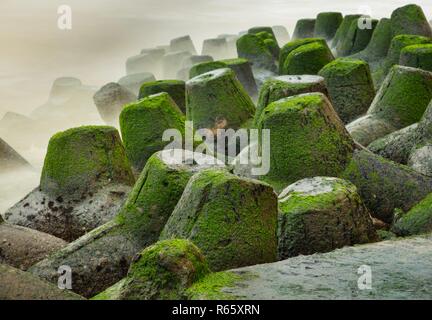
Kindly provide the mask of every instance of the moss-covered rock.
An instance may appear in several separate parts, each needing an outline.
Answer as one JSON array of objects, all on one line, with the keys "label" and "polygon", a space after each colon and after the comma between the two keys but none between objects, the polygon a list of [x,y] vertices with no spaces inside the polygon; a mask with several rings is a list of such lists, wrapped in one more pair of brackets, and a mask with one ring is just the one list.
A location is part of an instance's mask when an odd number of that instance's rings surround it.
[{"label": "moss-covered rock", "polygon": [[421,201],[410,210],[404,214],[396,221],[392,227],[392,231],[398,235],[403,236],[409,236],[427,233],[430,233],[432,230],[432,194],[429,194]]},{"label": "moss-covered rock", "polygon": [[357,20],[363,16],[359,14],[355,14],[357,15],[345,15],[342,21],[342,22],[337,30],[332,42],[331,47],[336,48],[341,44],[339,43],[343,41],[346,39],[350,29],[353,22],[354,21],[359,21]]},{"label": "moss-covered rock", "polygon": [[194,283],[210,273],[206,260],[199,249],[191,242],[187,240],[178,239],[161,241],[145,249],[134,258],[126,278],[94,297],[95,300],[166,300],[181,299],[185,297],[185,290]]},{"label": "moss-covered rock", "polygon": [[371,23],[371,28],[359,28],[359,20],[357,19],[353,20],[344,38],[340,39],[336,48],[337,54],[341,57],[351,55],[359,52],[366,48],[370,41],[373,33],[379,21],[377,20],[364,17],[360,19],[371,19],[367,23]]},{"label": "moss-covered rock", "polygon": [[0,264],[0,299],[3,300],[83,300],[84,298],[67,290],[61,290],[55,285],[44,281],[33,275],[28,273],[4,264]]},{"label": "moss-covered rock", "polygon": [[196,50],[194,46],[193,42],[190,36],[186,35],[187,36],[183,36],[176,38],[175,38],[170,41],[169,50],[172,52],[176,52],[183,51],[188,52],[192,55],[196,55]]},{"label": "moss-covered rock", "polygon": [[314,42],[307,44],[303,45],[291,51],[283,62],[283,66],[281,70],[281,74],[288,75],[302,75],[304,74],[315,75],[327,64],[334,60],[333,54],[327,45],[319,42]]},{"label": "moss-covered rock", "polygon": [[210,268],[215,271],[231,268],[275,261],[277,241],[276,236],[277,214],[277,200],[276,195],[271,187],[256,180],[241,178],[222,170],[209,169],[196,174],[189,182],[182,196],[164,228],[159,239],[182,238],[188,239],[196,244],[207,258]]},{"label": "moss-covered rock", "polygon": [[405,211],[410,209],[432,191],[432,178],[420,174],[408,167],[392,162],[365,150],[355,152],[352,159],[340,177],[350,181],[357,187],[361,197],[373,216],[387,223],[391,223],[393,219],[395,209],[399,208]]},{"label": "moss-covered rock", "polygon": [[4,222],[0,219],[0,247],[0,264],[3,263],[25,271],[31,266],[56,251],[64,247],[67,243],[63,240],[42,232],[19,226],[12,225]]},{"label": "moss-covered rock", "polygon": [[202,50],[202,55],[209,55],[213,57],[215,59],[224,59],[229,57],[228,52],[228,47],[227,42],[225,38],[214,38],[210,39],[206,39],[203,41]]},{"label": "moss-covered rock", "polygon": [[402,65],[421,69],[429,71],[432,71],[432,44],[420,45],[416,45],[408,46],[402,49],[400,57],[399,64]]},{"label": "moss-covered rock", "polygon": [[378,239],[368,210],[358,194],[355,186],[349,182],[338,178],[322,177],[302,179],[288,187],[279,196],[278,250],[278,258],[282,260],[302,254],[306,255],[321,252],[327,252],[345,246],[375,241]]},{"label": "moss-covered rock", "polygon": [[432,98],[432,73],[422,70],[408,67],[398,66],[394,66],[391,70],[377,94],[368,111],[366,116],[360,118],[349,124],[347,128],[355,140],[362,145],[366,146],[373,141],[390,133],[419,121]]},{"label": "moss-covered rock", "polygon": [[31,168],[30,164],[9,145],[5,141],[0,138],[0,173],[15,169],[22,168]]},{"label": "moss-covered rock", "polygon": [[163,132],[168,129],[177,129],[184,135],[184,116],[179,108],[167,92],[161,93],[149,96],[129,105],[125,106],[120,116],[120,127],[127,155],[136,173],[140,173],[149,157],[155,152],[163,149],[169,142],[162,140]]},{"label": "moss-covered rock", "polygon": [[105,85],[98,90],[93,97],[93,100],[100,114],[102,119],[108,124],[113,125],[117,125],[120,113],[125,105],[132,102],[136,100],[137,96],[133,93],[124,87],[116,83],[111,82]]},{"label": "moss-covered rock", "polygon": [[144,72],[140,73],[137,73],[128,75],[123,77],[118,80],[118,84],[124,87],[130,91],[137,96],[138,96],[141,85],[146,82],[154,81],[156,80],[153,74],[148,72]]},{"label": "moss-covered rock", "polygon": [[307,38],[311,38],[314,36],[314,32],[316,20],[314,19],[299,19],[296,24],[295,27],[292,38],[292,40],[302,39]]},{"label": "moss-covered rock", "polygon": [[101,126],[85,126],[67,130],[56,134],[50,139],[39,186],[23,199],[5,212],[5,220],[11,223],[45,232],[66,240],[71,241],[115,217],[134,181],[131,168],[117,130],[113,127]]},{"label": "moss-covered rock", "polygon": [[138,99],[142,99],[152,95],[164,92],[168,93],[173,100],[184,114],[186,110],[185,103],[185,82],[180,80],[158,80],[160,81],[148,82],[145,83],[141,86],[139,94]]},{"label": "moss-covered rock", "polygon": [[257,87],[252,70],[251,63],[247,59],[239,58],[232,59],[228,59],[210,62],[206,62],[197,64],[193,66],[190,70],[189,74],[189,78],[193,78],[204,73],[218,69],[225,68],[229,68],[233,70],[237,78],[243,86],[248,93],[251,98],[256,97],[257,93]]},{"label": "moss-covered rock", "polygon": [[375,96],[375,91],[369,67],[365,61],[357,59],[339,58],[325,66],[319,73],[325,80],[325,85],[327,88],[334,108],[343,122],[348,123],[367,112]]},{"label": "moss-covered rock", "polygon": [[238,56],[240,58],[244,58],[250,61],[254,68],[261,68],[266,69],[272,71],[276,71],[276,61],[272,51],[269,48],[268,44],[266,44],[264,40],[255,34],[245,34],[238,39],[236,43]]},{"label": "moss-covered rock", "polygon": [[276,190],[280,191],[287,186],[303,178],[318,176],[336,176],[343,171],[352,154],[354,143],[327,98],[321,93],[309,93],[286,98],[272,103],[265,108],[258,122],[258,128],[263,129],[270,129],[271,152],[269,173],[260,178],[272,185]]},{"label": "moss-covered rock", "polygon": [[323,45],[327,45],[324,39],[316,38],[304,38],[306,39],[302,39],[294,40],[286,44],[281,48],[279,58],[279,74],[282,74],[285,60],[286,60],[290,53],[296,49],[304,45],[317,42]]},{"label": "moss-covered rock", "polygon": [[219,129],[238,129],[246,122],[252,118],[255,111],[255,107],[252,101],[241,84],[237,79],[234,72],[229,68],[215,70],[205,73],[190,80],[186,84],[187,119],[193,122],[194,128],[199,129],[206,128],[214,130]]},{"label": "moss-covered rock", "polygon": [[73,271],[73,290],[87,297],[91,297],[104,290],[124,278],[134,255],[158,240],[160,233],[180,198],[187,183],[192,175],[200,170],[216,166],[223,167],[222,163],[211,157],[186,151],[182,154],[172,154],[170,150],[165,150],[154,154],[148,161],[125,204],[115,219],[94,230],[68,245],[68,246],[32,267],[31,272],[51,282],[56,283],[58,278],[57,270],[60,265],[69,265]]},{"label": "moss-covered rock", "polygon": [[255,122],[256,124],[265,108],[271,103],[286,97],[294,96],[299,94],[315,92],[320,92],[328,96],[327,89],[323,77],[310,75],[302,75],[298,76],[280,76],[271,78],[264,82],[263,86],[261,87],[255,115]]},{"label": "moss-covered rock", "polygon": [[392,33],[393,37],[397,35],[404,34],[419,35],[428,37],[432,36],[431,26],[429,24],[421,7],[414,4],[410,4],[405,6],[398,8],[392,12],[391,19],[391,23]]},{"label": "moss-covered rock", "polygon": [[262,32],[269,34],[271,38],[277,41],[273,28],[269,26],[258,26],[248,29],[248,33],[251,34],[255,34],[264,33]]},{"label": "moss-covered rock", "polygon": [[315,24],[314,29],[314,37],[323,38],[327,40],[331,40],[335,36],[336,32],[343,20],[343,15],[339,12],[322,12],[317,15]]}]

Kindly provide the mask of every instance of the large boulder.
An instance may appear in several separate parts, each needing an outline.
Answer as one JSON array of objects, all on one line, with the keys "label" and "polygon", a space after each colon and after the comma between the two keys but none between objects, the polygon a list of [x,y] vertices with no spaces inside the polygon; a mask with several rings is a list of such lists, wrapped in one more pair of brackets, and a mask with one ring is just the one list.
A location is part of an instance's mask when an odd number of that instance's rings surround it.
[{"label": "large boulder", "polygon": [[[389,300],[396,299],[415,299],[426,300],[430,299],[430,292],[427,288],[432,287],[432,281],[430,269],[432,237],[428,236],[394,240],[343,248],[327,253],[296,257],[270,264],[265,264],[210,274],[193,285],[187,292],[189,299],[200,300],[206,299],[219,300],[295,300],[299,299],[310,300],[343,300],[350,299],[354,300],[377,299]],[[370,276],[371,284],[366,280]],[[367,289],[370,284],[372,289]]]},{"label": "large boulder", "polygon": [[217,271],[231,268],[275,261],[276,257],[277,197],[271,187],[256,180],[241,178],[222,170],[209,169],[198,173],[191,178],[183,194],[161,234],[160,240],[175,238],[189,239],[199,247],[207,259],[211,270]]},{"label": "large boulder", "polygon": [[417,45],[408,46],[402,49],[400,56],[399,64],[405,66],[417,68],[429,71],[432,71],[432,44],[421,44]]},{"label": "large boulder", "polygon": [[356,59],[339,58],[325,66],[319,73],[325,80],[325,85],[327,88],[334,108],[343,122],[348,123],[354,120],[367,112],[375,96],[375,91],[369,67],[365,61]]},{"label": "large boulder", "polygon": [[395,66],[391,70],[372,103],[366,115],[349,124],[347,128],[350,133],[357,142],[365,146],[373,141],[390,133],[419,121],[432,98],[432,73],[419,69],[400,66]]},{"label": "large boulder", "polygon": [[193,42],[190,36],[186,35],[187,36],[182,36],[171,40],[170,42],[169,49],[171,52],[183,51],[188,52],[192,55],[196,55],[196,50],[194,46]]},{"label": "large boulder", "polygon": [[269,183],[277,190],[281,191],[287,186],[303,178],[318,176],[336,176],[344,170],[346,165],[350,160],[354,147],[354,143],[333,108],[326,96],[321,93],[308,93],[282,99],[267,106],[258,121],[258,128],[263,129],[269,129],[271,146],[270,167],[268,174],[259,178]]},{"label": "large boulder", "polygon": [[328,96],[327,89],[323,77],[311,75],[297,75],[295,76],[280,76],[269,79],[265,81],[260,90],[255,117],[255,123],[257,122],[265,108],[271,103],[286,97],[294,96],[299,94],[316,92],[320,92]]},{"label": "large boulder", "polygon": [[314,36],[315,25],[316,21],[315,19],[299,19],[296,23],[292,38],[292,40],[304,39],[305,38],[310,38]]},{"label": "large boulder", "polygon": [[244,125],[248,120],[252,119],[255,110],[255,106],[243,87],[231,69],[225,68],[211,71],[200,75],[186,82],[186,86],[187,120],[193,121],[194,129],[202,129],[204,128],[212,130],[233,128],[231,129],[238,129]]},{"label": "large boulder", "polygon": [[22,270],[26,270],[34,264],[44,259],[56,251],[64,247],[67,243],[63,240],[42,232],[19,226],[2,223],[0,217],[0,263],[6,264]]},{"label": "large boulder", "polygon": [[141,72],[143,73],[138,73],[127,75],[123,77],[118,80],[118,84],[124,87],[130,91],[136,96],[138,96],[141,85],[146,82],[154,81],[156,80],[153,74],[148,72]]},{"label": "large boulder", "polygon": [[147,82],[142,85],[140,89],[138,98],[139,100],[158,93],[164,92],[168,93],[173,100],[184,114],[186,110],[185,103],[186,105],[185,98],[185,82],[181,80],[158,80],[160,81]]},{"label": "large boulder", "polygon": [[290,41],[290,35],[288,31],[285,26],[279,25],[275,25],[277,26],[273,26],[272,29],[278,44],[280,45],[278,46],[282,46],[285,44]]},{"label": "large boulder", "polygon": [[99,126],[84,126],[67,130],[56,134],[50,140],[40,180],[40,186],[34,190],[23,199],[5,212],[4,217],[10,223],[27,227],[51,234],[67,241],[73,240],[113,218],[123,203],[134,182],[134,178],[117,130],[113,127]]},{"label": "large boulder", "polygon": [[404,34],[419,35],[428,37],[432,37],[432,32],[431,27],[429,24],[421,7],[414,4],[410,4],[405,6],[398,8],[392,12],[391,19],[391,25],[392,33],[393,37],[397,35]]},{"label": "large boulder", "polygon": [[131,163],[136,175],[140,173],[150,156],[157,151],[162,150],[169,142],[162,139],[165,130],[172,129],[176,129],[184,135],[184,115],[168,93],[163,92],[158,94],[152,95],[130,104],[125,107],[120,115],[120,126],[127,156]]},{"label": "large boulder", "polygon": [[327,252],[345,246],[350,246],[355,244],[371,242],[378,239],[369,212],[360,197],[355,186],[349,182],[338,178],[322,177],[315,177],[301,180],[287,187],[279,196],[278,250],[278,258],[282,260],[302,254],[306,255],[321,252]]},{"label": "large boulder", "polygon": [[228,52],[228,47],[227,42],[225,38],[213,38],[211,39],[207,39],[203,41],[202,50],[202,55],[207,55],[212,56],[215,60],[221,59],[225,59],[229,57]]},{"label": "large boulder", "polygon": [[250,61],[254,68],[262,68],[271,71],[276,71],[276,60],[271,49],[262,38],[255,34],[246,34],[237,39],[237,52],[239,58],[244,58]]},{"label": "large boulder", "polygon": [[[340,39],[336,48],[337,53],[339,57],[351,55],[359,52],[366,48],[370,41],[373,33],[378,23],[378,20],[367,18],[369,17],[362,17],[366,23],[370,23],[370,27],[365,28],[365,26],[359,27],[359,23],[360,24],[364,23],[360,20],[356,19],[352,21],[347,33],[344,38]],[[370,19],[369,21],[365,19]]]},{"label": "large boulder", "polygon": [[352,15],[345,15],[339,27],[336,32],[332,42],[331,45],[334,48],[338,48],[342,42],[346,39],[350,30],[352,23],[358,21],[358,19],[362,18],[362,15],[358,14]]},{"label": "large boulder", "polygon": [[117,83],[112,82],[105,85],[97,91],[93,97],[94,102],[98,110],[101,117],[107,124],[114,125],[118,125],[119,116],[124,106],[129,103],[136,100],[137,96],[133,93],[124,87]]},{"label": "large boulder", "polygon": [[126,276],[131,260],[136,254],[157,241],[164,226],[182,195],[184,189],[192,175],[200,170],[215,166],[223,167],[223,164],[212,157],[187,151],[183,151],[179,154],[166,150],[154,154],[149,160],[119,214],[111,221],[73,242],[63,249],[46,259],[33,266],[29,271],[55,284],[58,277],[57,270],[59,266],[66,265],[70,266],[73,272],[74,285],[72,290],[87,297],[91,297],[119,281]]},{"label": "large boulder", "polygon": [[315,24],[314,29],[314,37],[326,39],[328,41],[332,40],[336,33],[336,32],[343,20],[343,15],[339,12],[322,12],[317,15]]},{"label": "large boulder", "polygon": [[192,56],[191,52],[185,51],[174,51],[165,54],[162,61],[163,77],[165,79],[175,79],[175,76],[176,78],[178,72],[182,69],[182,61],[187,58]]},{"label": "large boulder", "polygon": [[5,141],[0,138],[0,173],[6,172],[12,170],[22,168],[31,168],[30,164],[9,145]]},{"label": "large boulder", "polygon": [[126,277],[111,287],[107,289],[93,298],[95,300],[163,300],[184,299],[186,290],[194,283],[210,273],[207,262],[199,249],[191,241],[179,239],[169,240],[161,241],[145,249],[135,257]]},{"label": "large boulder", "polygon": [[46,282],[31,274],[4,264],[0,264],[0,299],[3,300],[83,300],[84,298],[68,290],[59,289],[56,285]]}]

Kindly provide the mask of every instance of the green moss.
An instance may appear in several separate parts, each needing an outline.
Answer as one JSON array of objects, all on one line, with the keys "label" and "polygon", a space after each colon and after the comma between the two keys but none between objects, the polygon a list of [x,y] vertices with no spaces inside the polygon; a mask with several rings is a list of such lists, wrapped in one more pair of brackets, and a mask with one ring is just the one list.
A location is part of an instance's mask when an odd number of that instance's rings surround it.
[{"label": "green moss", "polygon": [[353,142],[325,97],[318,93],[313,93],[286,98],[272,103],[265,108],[258,122],[258,128],[263,129],[270,129],[271,152],[270,165],[270,172],[261,179],[270,183],[277,190],[281,190],[288,185],[302,178],[317,176],[335,176],[344,169],[351,156],[353,148]]},{"label": "green moss", "polygon": [[352,21],[345,38],[340,39],[336,49],[339,56],[346,56],[354,54],[361,51],[366,48],[370,41],[373,33],[379,21],[374,19],[370,21],[371,25],[371,28],[360,29],[358,26],[358,19]]},{"label": "green moss", "polygon": [[317,42],[322,44],[325,45],[325,41],[324,39],[314,38],[307,38],[305,39],[300,39],[292,41],[283,46],[280,51],[279,60],[279,74],[283,74],[283,69],[284,63],[289,54],[296,49],[304,45]]},{"label": "green moss", "polygon": [[138,100],[142,99],[151,95],[157,94],[163,92],[167,92],[180,109],[185,113],[185,82],[180,80],[158,80],[160,81],[147,82],[142,85],[140,89]]},{"label": "green moss", "polygon": [[342,22],[337,30],[332,42],[332,47],[338,47],[340,42],[347,38],[350,29],[353,22],[353,21],[357,21],[358,19],[362,17],[362,15],[345,15]]},{"label": "green moss", "polygon": [[244,58],[252,62],[255,67],[267,69],[271,71],[274,71],[276,67],[274,57],[267,44],[258,36],[254,34],[247,34],[242,36],[238,39],[236,43],[238,56],[240,58]]},{"label": "green moss", "polygon": [[170,97],[166,92],[150,96],[125,106],[120,115],[120,127],[127,155],[133,166],[136,172],[140,172],[144,166],[149,157],[155,152],[163,149],[169,142],[162,141],[163,132],[167,129],[177,129],[184,135],[184,116],[174,101]]},{"label": "green moss", "polygon": [[161,241],[147,248],[135,258],[129,270],[127,277],[118,284],[97,296],[97,299],[106,299],[114,296],[118,299],[124,300],[173,299],[181,299],[185,294],[185,290],[195,282],[207,275],[210,271],[204,257],[196,246],[192,242],[185,240],[176,239],[172,240]]},{"label": "green moss", "polygon": [[411,4],[399,8],[394,11],[391,16],[391,25],[393,37],[401,34],[405,34],[420,35],[430,37],[432,36],[431,28],[421,7],[415,4]]},{"label": "green moss", "polygon": [[411,67],[418,68],[429,71],[432,71],[432,44],[421,44],[415,45],[408,46],[402,49],[401,52],[399,64],[402,65]]},{"label": "green moss", "polygon": [[399,235],[404,236],[408,236],[421,234],[428,233],[432,231],[432,194],[430,194],[399,219],[396,222],[392,228],[392,231]]},{"label": "green moss", "polygon": [[336,32],[343,20],[343,15],[339,12],[322,12],[317,15],[314,31],[314,37],[318,37],[323,38],[327,40],[331,40],[335,36]]},{"label": "green moss", "polygon": [[394,233],[386,230],[377,230],[378,238],[379,236],[380,241],[391,240],[395,240],[397,237]]},{"label": "green moss", "polygon": [[238,298],[232,294],[224,292],[224,289],[228,288],[235,287],[237,283],[241,282],[245,275],[240,275],[233,272],[219,272],[217,273],[212,273],[207,276],[200,281],[191,286],[187,291],[188,299],[193,300],[233,300]]},{"label": "green moss", "polygon": [[248,32],[249,34],[253,34],[257,35],[261,34],[266,33],[270,36],[269,37],[275,40],[276,40],[276,38],[273,30],[272,27],[262,26],[257,26],[259,27],[254,27],[249,29]]},{"label": "green moss", "polygon": [[93,191],[97,188],[113,182],[122,183],[129,185],[133,185],[134,179],[126,155],[117,130],[115,128],[106,126],[81,126],[83,127],[74,128],[58,133],[51,137],[46,155],[42,172],[40,185],[42,190],[54,196],[80,196],[89,191]]},{"label": "green moss", "polygon": [[328,46],[318,42],[312,42],[314,43],[305,44],[290,52],[284,62],[281,74],[296,75],[300,75],[304,74],[315,75],[327,64],[333,60],[334,58]]},{"label": "green moss", "polygon": [[264,42],[267,47],[272,54],[275,59],[278,59],[280,51],[280,49],[277,43],[274,39],[265,39]]},{"label": "green moss", "polygon": [[186,238],[191,240],[202,250],[208,261],[211,269],[215,271],[275,261],[276,257],[276,241],[277,199],[271,187],[255,180],[240,178],[223,170],[210,169],[199,172],[191,179],[169,220],[161,234],[161,239],[178,238]]}]

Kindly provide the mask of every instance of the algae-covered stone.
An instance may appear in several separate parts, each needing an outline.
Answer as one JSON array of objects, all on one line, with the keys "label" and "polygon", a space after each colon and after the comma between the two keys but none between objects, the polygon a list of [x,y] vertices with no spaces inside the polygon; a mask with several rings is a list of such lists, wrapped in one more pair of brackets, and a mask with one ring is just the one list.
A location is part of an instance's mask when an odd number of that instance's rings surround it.
[{"label": "algae-covered stone", "polygon": [[432,230],[432,194],[429,194],[421,201],[410,210],[406,213],[405,213],[396,221],[392,227],[392,231],[398,235],[403,236],[409,236],[427,233],[430,233]]},{"label": "algae-covered stone", "polygon": [[261,87],[255,115],[255,122],[257,122],[265,108],[271,103],[286,97],[294,96],[299,94],[315,92],[320,92],[328,96],[327,88],[324,82],[324,78],[320,76],[308,75],[298,75],[294,76],[280,76],[271,78],[264,82],[263,86]]},{"label": "algae-covered stone", "polygon": [[5,141],[0,138],[0,172],[4,172],[15,169],[22,168],[31,168],[30,164],[9,145]]},{"label": "algae-covered stone", "polygon": [[123,203],[134,182],[131,168],[117,130],[113,127],[101,126],[85,126],[67,130],[54,135],[50,140],[41,176],[40,185],[23,199],[5,212],[5,220],[11,223],[27,227],[51,234],[68,241],[74,240],[85,233],[108,221],[114,217]]},{"label": "algae-covered stone", "polygon": [[172,52],[180,51],[184,51],[188,52],[192,55],[196,55],[196,50],[194,46],[193,42],[190,36],[186,34],[186,36],[179,37],[171,40],[170,42],[169,49]]},{"label": "algae-covered stone", "polygon": [[163,132],[168,129],[177,129],[184,135],[184,116],[179,108],[167,92],[161,93],[149,96],[129,105],[125,106],[120,116],[120,127],[127,155],[136,173],[140,173],[149,157],[155,152],[163,149],[169,142],[162,140]]},{"label": "algae-covered stone", "polygon": [[421,69],[429,71],[432,71],[432,44],[427,44],[425,45],[416,45],[408,46],[402,49],[399,62],[400,65],[412,67]]},{"label": "algae-covered stone", "polygon": [[210,273],[206,260],[200,250],[191,241],[179,239],[161,241],[145,249],[135,257],[133,262],[126,277],[119,282],[93,298],[95,300],[164,300],[183,299],[185,296],[185,290],[194,283]]},{"label": "algae-covered stone", "polygon": [[400,66],[394,66],[391,70],[372,103],[368,111],[366,116],[360,118],[349,124],[347,128],[355,140],[362,145],[366,146],[373,141],[390,133],[419,121],[432,98],[432,73],[419,69]]},{"label": "algae-covered stone", "polygon": [[163,59],[162,60],[162,73],[164,78],[167,79],[174,79],[176,76],[178,72],[182,67],[182,61],[187,58],[192,56],[192,54],[186,51],[173,51],[175,52],[170,52],[164,55]]},{"label": "algae-covered stone", "polygon": [[302,179],[288,187],[279,196],[278,250],[278,257],[280,261],[300,254],[305,255],[321,252],[327,252],[345,246],[370,242],[377,240],[377,236],[368,210],[362,201],[355,186],[349,182],[338,178],[322,177]]},{"label": "algae-covered stone", "polygon": [[354,147],[354,143],[333,108],[326,96],[321,93],[309,93],[286,98],[272,103],[265,108],[258,122],[258,128],[263,129],[270,129],[271,154],[270,161],[270,171],[266,176],[262,176],[261,179],[271,184],[276,190],[280,191],[285,187],[303,178],[318,176],[336,176],[344,170],[345,166],[349,161]]},{"label": "algae-covered stone", "polygon": [[363,16],[359,14],[355,14],[357,15],[345,15],[339,27],[336,32],[332,42],[332,47],[337,48],[340,44],[340,42],[344,41],[347,37],[352,24],[354,21],[356,22]]},{"label": "algae-covered stone", "polygon": [[[210,274],[194,284],[187,292],[189,299],[234,300],[329,300],[349,300],[381,299],[385,300],[414,299],[426,300],[430,299],[430,288],[432,284],[430,268],[432,237],[428,235],[404,239],[400,239],[342,248],[326,253],[294,257],[286,260],[268,264],[264,264]],[[372,271],[372,288],[364,290],[359,289],[358,282],[359,276],[367,274],[369,265]]]},{"label": "algae-covered stone", "polygon": [[156,80],[153,74],[148,72],[142,72],[144,73],[139,73],[128,75],[123,77],[118,80],[118,84],[119,84],[127,89],[137,96],[138,96],[139,90],[142,84],[146,82],[154,81]]},{"label": "algae-covered stone", "polygon": [[3,300],[83,300],[84,298],[67,290],[62,290],[56,285],[46,282],[31,274],[4,264],[0,264],[0,299]]},{"label": "algae-covered stone", "polygon": [[236,43],[237,45],[237,49],[238,57],[247,59],[251,62],[254,68],[261,68],[266,69],[272,71],[276,71],[276,60],[272,52],[267,45],[264,40],[257,35],[253,34],[245,34],[238,39]]},{"label": "algae-covered stone", "polygon": [[299,19],[296,24],[295,27],[292,38],[292,40],[302,39],[306,38],[310,38],[314,36],[314,32],[316,20],[314,19]]},{"label": "algae-covered stone", "polygon": [[228,47],[227,42],[225,38],[214,38],[212,39],[207,39],[203,41],[202,50],[202,55],[209,55],[213,57],[215,59],[223,59],[228,57]]},{"label": "algae-covered stone", "polygon": [[133,93],[124,87],[116,83],[111,82],[105,85],[94,94],[93,98],[94,102],[100,114],[102,119],[107,123],[111,125],[116,125],[118,122],[119,116],[124,106],[129,103],[136,100],[137,96]]},{"label": "algae-covered stone", "polygon": [[[362,17],[366,23],[370,23],[370,28],[362,25],[362,20],[354,20],[352,21],[345,38],[339,40],[338,44],[336,49],[338,56],[346,56],[354,54],[359,52],[366,48],[370,41],[373,33],[378,23],[378,20],[368,18],[369,17]],[[370,21],[365,20],[370,19]]]},{"label": "algae-covered stone", "polygon": [[256,26],[258,27],[253,27],[249,29],[248,28],[248,33],[251,34],[258,34],[263,32],[268,33],[275,41],[276,39],[276,37],[273,28],[269,26]]},{"label": "algae-covered stone", "polygon": [[42,232],[19,226],[11,225],[7,223],[1,223],[2,221],[0,218],[0,264],[3,263],[20,269],[25,270],[37,262],[42,260],[54,252],[64,247],[67,243],[63,240]]},{"label": "algae-covered stone", "polygon": [[283,70],[284,63],[289,54],[296,49],[304,45],[317,42],[323,45],[327,45],[324,39],[316,38],[305,38],[307,39],[302,39],[294,40],[286,44],[281,48],[279,58],[279,74],[282,74]]},{"label": "algae-covered stone", "polygon": [[225,68],[208,72],[187,81],[186,86],[187,119],[193,122],[194,128],[199,129],[205,128],[214,130],[231,128],[236,129],[240,128],[243,124],[252,118],[255,111],[255,107],[252,101],[241,84],[237,79],[234,72],[231,69]]},{"label": "algae-covered stone", "polygon": [[156,152],[148,161],[146,165],[123,207],[116,218],[68,245],[67,247],[32,267],[31,272],[53,283],[57,283],[59,266],[66,265],[70,266],[73,272],[73,290],[87,297],[91,297],[119,281],[125,277],[133,256],[158,240],[160,233],[180,198],[187,183],[192,175],[200,170],[216,166],[223,168],[223,164],[212,157],[188,151],[177,150],[180,154],[174,153],[170,150]]},{"label": "algae-covered stone", "polygon": [[138,99],[142,99],[152,95],[164,92],[168,93],[169,95],[174,101],[184,114],[186,110],[185,105],[185,82],[181,80],[161,80],[157,81],[144,83],[141,87]]},{"label": "algae-covered stone", "polygon": [[[205,62],[196,64],[192,66],[189,72],[189,78],[191,79],[202,74],[218,69],[225,68],[228,66],[222,61],[208,61],[210,62]],[[248,60],[244,59],[242,59],[246,61]]]},{"label": "algae-covered stone", "polygon": [[391,17],[391,25],[393,37],[397,35],[403,34],[420,35],[428,37],[432,36],[431,26],[429,24],[421,7],[414,4],[410,4],[399,8],[393,11]]},{"label": "algae-covered stone", "polygon": [[395,163],[376,155],[369,151],[363,150],[355,152],[353,157],[344,172],[339,176],[350,181],[357,187],[360,195],[373,216],[387,223],[391,223],[394,216],[394,211],[397,207],[407,212],[410,209],[427,195],[432,192],[432,178],[423,175],[406,166]]},{"label": "algae-covered stone", "polygon": [[281,70],[281,74],[288,75],[302,75],[304,74],[315,75],[327,64],[334,60],[333,54],[327,45],[319,42],[314,42],[307,44],[303,45],[291,51],[283,62],[283,66]]},{"label": "algae-covered stone", "polygon": [[192,177],[176,207],[161,234],[161,239],[180,238],[189,239],[199,247],[207,258],[210,268],[214,271],[231,268],[275,261],[277,241],[276,236],[277,214],[277,199],[276,195],[271,187],[256,180],[241,178],[222,170],[209,169],[200,172]]},{"label": "algae-covered stone", "polygon": [[334,108],[343,122],[348,123],[367,112],[375,96],[375,91],[369,67],[365,61],[356,59],[339,58],[325,66],[319,73],[325,80],[325,84],[327,88]]},{"label": "algae-covered stone", "polygon": [[314,33],[313,37],[323,38],[327,40],[331,40],[335,36],[336,32],[343,20],[343,15],[339,12],[322,12],[317,15],[315,24]]}]

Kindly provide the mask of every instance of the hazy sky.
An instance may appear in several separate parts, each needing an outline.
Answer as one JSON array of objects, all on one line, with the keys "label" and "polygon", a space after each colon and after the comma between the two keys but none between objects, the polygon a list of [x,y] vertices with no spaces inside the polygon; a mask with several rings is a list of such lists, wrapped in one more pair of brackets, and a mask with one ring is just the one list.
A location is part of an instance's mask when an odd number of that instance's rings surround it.
[{"label": "hazy sky", "polygon": [[[357,13],[361,6],[370,6],[373,16],[378,18],[390,15],[391,11],[397,7],[409,3],[416,3],[422,6],[429,19],[432,15],[432,1],[414,1],[382,0],[378,1],[338,0],[333,1],[311,0],[130,0],[0,0],[0,40],[2,45],[0,52],[0,116],[9,109],[26,114],[45,101],[52,81],[57,77],[67,75],[79,77],[84,83],[99,86],[110,81],[115,81],[124,74],[124,62],[128,56],[136,54],[143,48],[169,43],[170,38],[190,34],[199,50],[203,39],[223,33],[236,33],[255,25],[285,25],[291,33],[296,20],[303,17],[313,17],[320,11],[340,11],[344,13]],[[73,27],[71,31],[62,31],[57,28],[57,7],[63,3],[72,7]]]}]

